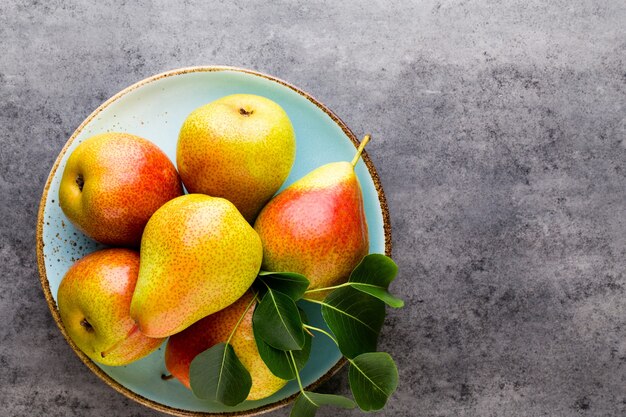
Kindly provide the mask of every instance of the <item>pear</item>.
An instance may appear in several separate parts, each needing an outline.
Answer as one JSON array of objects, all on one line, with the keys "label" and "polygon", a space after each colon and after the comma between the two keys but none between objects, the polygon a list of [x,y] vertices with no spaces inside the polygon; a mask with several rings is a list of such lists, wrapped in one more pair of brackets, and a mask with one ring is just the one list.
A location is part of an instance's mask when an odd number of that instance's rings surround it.
[{"label": "pear", "polygon": [[251,375],[252,383],[251,389],[247,399],[252,400],[262,399],[271,395],[283,387],[287,381],[273,375],[261,358],[257,348],[252,329],[252,317],[254,309],[253,295],[248,291],[238,301],[226,308],[202,319],[182,332],[170,337],[165,352],[165,364],[170,373],[188,388],[190,388],[189,371],[192,360],[203,351],[219,343],[227,341],[240,318],[244,315],[232,336],[230,343],[241,362]]},{"label": "pear", "polygon": [[68,158],[59,187],[59,204],[63,211],[71,222],[86,235],[105,245],[139,247],[143,230],[151,215],[164,203],[183,194],[183,190],[180,178],[172,162],[156,145],[145,139],[126,133],[109,132],[90,137],[80,144]]},{"label": "pear", "polygon": [[256,216],[263,206],[278,190],[288,176],[295,159],[296,146],[294,129],[287,114],[280,105],[264,97],[247,94],[235,94],[218,99],[195,110],[187,117],[180,131],[177,146],[177,166],[185,187],[191,193],[200,193],[225,198],[232,202],[249,222],[253,223]]},{"label": "pear", "polygon": [[128,249],[115,248],[101,250],[87,255],[71,266],[59,286],[57,299],[60,316],[66,332],[79,349],[94,361],[107,365],[116,366],[125,365],[141,358],[152,352],[162,343],[164,339],[150,338],[141,333],[130,315],[130,305],[138,274],[140,258],[138,252]]},{"label": "pear", "polygon": [[[364,209],[361,188],[353,168],[370,136],[366,136],[352,162],[334,162],[319,167],[294,183],[277,195],[263,208],[254,225],[263,243],[263,270],[278,272],[295,272],[305,275],[310,281],[309,289],[316,289],[335,285],[345,282],[351,272],[369,251],[368,229]],[[317,298],[323,298],[324,292],[311,293]]]},{"label": "pear", "polygon": [[136,320],[142,332],[151,337],[165,337],[179,332],[206,316],[227,307],[241,297],[250,286],[258,274],[262,258],[262,246],[258,235],[237,210],[234,205],[225,199],[197,194],[190,194],[173,199],[157,210],[147,223],[141,242],[141,263],[136,287],[130,309],[131,317]]}]

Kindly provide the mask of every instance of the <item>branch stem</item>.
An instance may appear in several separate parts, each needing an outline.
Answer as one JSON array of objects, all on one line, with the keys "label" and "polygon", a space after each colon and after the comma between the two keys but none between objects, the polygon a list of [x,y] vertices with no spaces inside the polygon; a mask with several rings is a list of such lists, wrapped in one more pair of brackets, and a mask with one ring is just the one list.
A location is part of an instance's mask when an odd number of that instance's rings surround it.
[{"label": "branch stem", "polygon": [[328,305],[325,302],[309,298],[302,298],[302,300],[318,304],[323,305]]},{"label": "branch stem", "polygon": [[238,320],[236,324],[230,334],[227,341],[226,340],[226,344],[227,346],[230,342],[235,332],[242,321],[243,319],[246,315],[248,311],[256,300],[256,296],[252,298],[252,299],[248,304],[245,309],[243,313]]},{"label": "branch stem", "polygon": [[334,336],[332,335],[328,332],[320,328],[319,328],[305,324],[304,323],[304,327],[307,329],[313,330],[326,335],[328,337],[338,346],[338,343]]},{"label": "branch stem", "polygon": [[304,390],[299,373],[298,371],[296,362],[294,357],[292,351],[288,351],[294,368],[294,372],[296,376],[297,381],[301,392],[304,394]]},{"label": "branch stem", "polygon": [[333,286],[320,288],[308,290],[303,294],[308,294],[318,292],[327,291],[345,287],[351,285],[350,281],[345,283]]}]

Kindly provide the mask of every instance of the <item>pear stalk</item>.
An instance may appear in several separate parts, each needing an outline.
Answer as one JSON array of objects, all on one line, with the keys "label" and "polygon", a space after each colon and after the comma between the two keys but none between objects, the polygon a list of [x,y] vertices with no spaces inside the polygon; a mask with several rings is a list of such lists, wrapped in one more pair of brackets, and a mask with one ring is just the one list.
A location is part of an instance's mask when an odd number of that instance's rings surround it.
[{"label": "pear stalk", "polygon": [[371,135],[370,134],[366,134],[362,140],[352,161],[351,160],[351,164],[354,168],[355,167],[363,151],[363,150],[369,141],[371,137]]}]

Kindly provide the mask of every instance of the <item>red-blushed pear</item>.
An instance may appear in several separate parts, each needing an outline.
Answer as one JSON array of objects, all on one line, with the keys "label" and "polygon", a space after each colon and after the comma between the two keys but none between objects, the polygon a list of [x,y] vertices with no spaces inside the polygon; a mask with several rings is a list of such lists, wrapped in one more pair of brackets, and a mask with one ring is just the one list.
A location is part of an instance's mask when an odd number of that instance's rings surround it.
[{"label": "red-blushed pear", "polygon": [[93,360],[106,365],[117,366],[125,365],[146,356],[160,346],[164,339],[150,338],[141,333],[130,315],[130,304],[139,271],[139,255],[136,251],[120,248],[100,250],[87,255],[78,261],[68,270],[59,287],[57,298],[59,311],[64,328],[77,347]]},{"label": "red-blushed pear", "polygon": [[[363,199],[360,185],[354,169],[364,146],[369,140],[369,136],[365,136],[352,163],[346,162],[330,163],[316,169],[294,183],[277,195],[263,208],[254,225],[263,243],[263,270],[278,272],[294,272],[302,274],[310,280],[310,290],[336,285],[345,282],[354,268],[369,251],[368,229],[363,204]],[[322,298],[326,292],[311,293],[311,297]]]},{"label": "red-blushed pear", "polygon": [[142,232],[149,218],[160,206],[183,193],[181,182],[175,167],[165,154],[155,145],[147,140],[127,133],[104,133],[88,138],[75,149],[67,160],[59,188],[59,204],[70,221],[85,234],[106,245],[136,247],[140,243]]},{"label": "red-blushed pear", "polygon": [[219,343],[227,341],[232,331],[243,314],[243,317],[232,336],[230,343],[238,357],[251,376],[252,386],[247,399],[252,400],[262,399],[271,395],[283,387],[288,382],[273,375],[260,357],[254,337],[252,327],[252,318],[254,307],[253,295],[248,291],[232,305],[218,312],[204,318],[185,330],[170,337],[168,341],[165,353],[165,364],[170,373],[189,389],[190,387],[189,372],[191,363],[194,358],[205,350]]},{"label": "red-blushed pear", "polygon": [[294,161],[296,145],[294,129],[287,114],[280,105],[264,97],[248,94],[236,94],[223,97],[196,109],[188,116],[180,130],[177,146],[177,165],[184,184],[189,193],[200,193],[224,198],[232,202],[250,224],[266,202],[270,200],[288,176]]},{"label": "red-blushed pear", "polygon": [[204,317],[220,310],[233,303],[243,295],[253,282],[259,272],[262,258],[261,242],[256,232],[228,200],[199,194],[188,194],[169,201],[154,213],[146,226],[141,243],[141,264],[137,283],[131,305],[131,316],[144,334],[153,337],[163,337],[178,333]]}]

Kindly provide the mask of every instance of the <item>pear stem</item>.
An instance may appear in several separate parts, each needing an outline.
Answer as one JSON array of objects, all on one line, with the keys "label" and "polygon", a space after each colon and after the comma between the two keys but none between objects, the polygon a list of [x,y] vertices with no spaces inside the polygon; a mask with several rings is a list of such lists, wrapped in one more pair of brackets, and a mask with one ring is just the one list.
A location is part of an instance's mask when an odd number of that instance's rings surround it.
[{"label": "pear stem", "polygon": [[104,350],[100,353],[101,357],[104,358],[110,354],[117,348],[137,331],[140,329],[138,327],[135,323],[127,334],[125,338],[119,340],[112,345],[108,348]]},{"label": "pear stem", "polygon": [[360,158],[364,148],[370,140],[371,136],[370,134],[366,134],[362,140],[352,161],[351,162],[352,166],[355,167],[359,159]]},{"label": "pear stem", "polygon": [[162,380],[166,381],[174,378],[173,374],[162,374],[161,377]]}]

